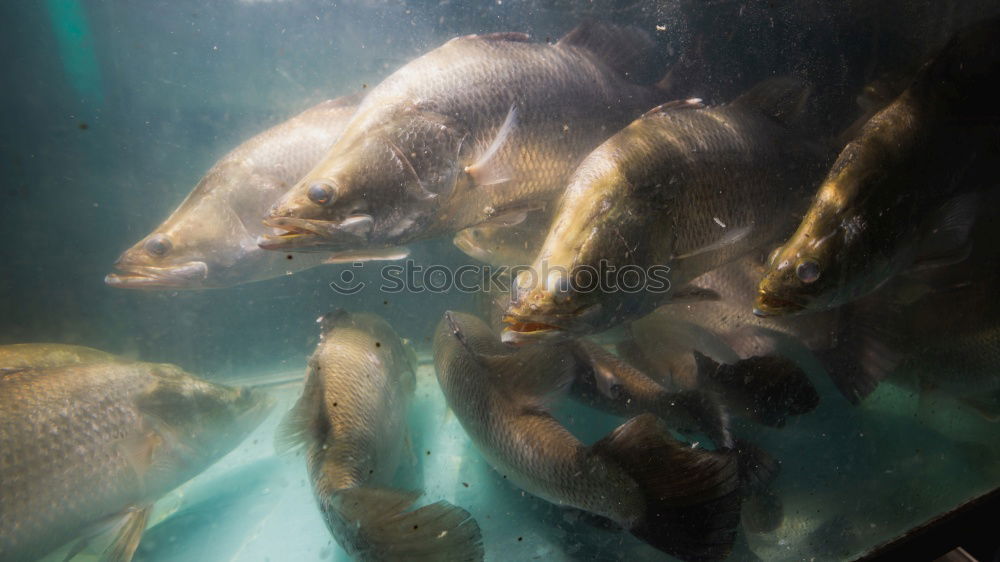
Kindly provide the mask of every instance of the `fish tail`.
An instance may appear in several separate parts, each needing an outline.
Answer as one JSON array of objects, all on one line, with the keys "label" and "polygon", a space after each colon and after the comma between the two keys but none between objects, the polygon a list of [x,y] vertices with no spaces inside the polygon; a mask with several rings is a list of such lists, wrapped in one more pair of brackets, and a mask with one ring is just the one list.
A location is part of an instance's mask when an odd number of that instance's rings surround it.
[{"label": "fish tail", "polygon": [[481,533],[477,523],[467,511],[442,500],[407,512],[421,493],[378,488],[351,488],[338,490],[320,502],[338,541],[348,552],[360,559],[392,560],[481,561],[484,556]]},{"label": "fish tail", "polygon": [[757,533],[770,532],[780,526],[784,516],[782,499],[773,491],[771,485],[780,472],[780,462],[769,453],[755,445],[739,439],[735,439],[735,449],[738,456],[739,476],[744,498],[741,519],[746,530]]},{"label": "fish tail", "polygon": [[731,425],[731,419],[728,410],[717,395],[713,392],[698,390],[683,390],[673,393],[668,393],[660,400],[669,404],[677,404],[684,408],[695,422],[700,430],[710,437],[717,449],[733,448],[734,442],[730,429]]},{"label": "fish tail", "polygon": [[734,441],[737,454],[740,481],[742,486],[747,492],[760,491],[769,487],[780,471],[780,462],[770,454],[759,447],[743,440],[738,439]]},{"label": "fish tail", "polygon": [[617,463],[638,483],[644,495],[646,505],[643,517],[628,529],[631,533],[658,549],[683,560],[713,560],[725,558],[732,551],[740,515],[740,483],[738,462],[733,451],[713,451],[692,447],[673,438],[662,421],[652,414],[643,414],[627,421],[593,446],[593,451]]}]

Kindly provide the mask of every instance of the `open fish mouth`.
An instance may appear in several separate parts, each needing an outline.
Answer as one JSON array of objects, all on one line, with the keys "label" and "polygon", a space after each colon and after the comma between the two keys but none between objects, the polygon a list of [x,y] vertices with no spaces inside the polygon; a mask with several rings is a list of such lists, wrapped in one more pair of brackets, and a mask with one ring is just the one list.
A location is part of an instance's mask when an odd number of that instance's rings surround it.
[{"label": "open fish mouth", "polygon": [[804,311],[806,307],[801,304],[785,299],[771,295],[762,291],[758,293],[753,310],[753,314],[759,317],[767,317],[796,314]]},{"label": "open fish mouth", "polygon": [[580,336],[592,331],[590,321],[601,309],[600,303],[590,303],[568,313],[542,316],[507,314],[502,319],[504,327],[501,333],[501,339],[504,343],[512,345],[521,345],[539,342],[556,342]]},{"label": "open fish mouth", "polygon": [[258,237],[257,243],[260,248],[268,250],[317,251],[330,251],[352,249],[368,240],[363,234],[366,228],[370,230],[371,217],[351,217],[344,221],[338,222],[286,217],[276,217],[263,220],[266,226],[275,230],[273,234],[264,234]]},{"label": "open fish mouth", "polygon": [[184,289],[202,287],[208,275],[208,265],[202,261],[192,261],[176,265],[165,267],[142,266],[136,265],[116,264],[116,268],[121,272],[108,274],[105,278],[105,283],[113,287],[135,289],[150,289],[173,288]]},{"label": "open fish mouth", "polygon": [[535,342],[560,340],[569,337],[569,332],[565,328],[551,323],[528,319],[522,319],[507,314],[503,319],[504,326],[501,335],[501,341],[506,344],[515,345],[522,345]]}]

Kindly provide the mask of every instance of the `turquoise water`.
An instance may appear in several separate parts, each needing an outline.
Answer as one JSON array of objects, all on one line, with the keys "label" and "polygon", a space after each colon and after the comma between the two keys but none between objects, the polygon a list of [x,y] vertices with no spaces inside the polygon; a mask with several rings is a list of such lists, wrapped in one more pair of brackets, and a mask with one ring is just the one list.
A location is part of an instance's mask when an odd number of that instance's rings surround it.
[{"label": "turquoise water", "polygon": [[[0,225],[0,343],[53,342],[80,344],[151,362],[170,362],[211,380],[258,386],[280,400],[268,420],[228,456],[159,502],[135,560],[347,560],[322,523],[301,457],[274,456],[274,427],[299,394],[306,360],[319,340],[314,318],[336,307],[377,312],[416,347],[421,366],[410,416],[410,450],[397,475],[400,487],[425,490],[421,504],[444,499],[467,509],[480,524],[488,560],[654,560],[666,556],[618,529],[601,528],[578,513],[525,494],[493,471],[465,435],[435,382],[431,352],[432,331],[445,310],[475,308],[474,296],[458,293],[385,294],[369,289],[347,299],[328,286],[346,267],[325,266],[266,281],[207,291],[124,291],[104,285],[116,257],[161,222],[216,160],[247,138],[325,99],[368,89],[400,66],[457,35],[523,30],[539,40],[558,38],[581,20],[596,19],[640,26],[655,38],[666,67],[697,53],[705,59],[677,66],[678,76],[710,103],[730,100],[762,77],[797,72],[817,83],[820,120],[843,123],[856,93],[876,76],[930,52],[961,25],[999,11],[995,2],[972,7],[960,2],[874,3],[711,2],[706,6],[684,1],[594,2],[499,0],[493,2],[233,0],[218,2],[135,2],[49,0],[43,3],[7,3],[0,10],[7,27],[0,37],[6,81],[0,130],[3,219]],[[784,503],[784,521],[770,533],[741,533],[732,560],[850,559],[1000,483],[998,426],[961,402],[886,383],[859,406],[851,406],[815,368],[808,372],[821,397],[819,408],[772,429],[741,421],[737,427],[783,463],[774,488]],[[574,404],[557,404],[558,418],[589,444],[621,421]],[[416,263],[452,266],[473,262],[445,238],[415,243],[410,256]],[[366,280],[375,281],[377,270],[365,269]]]}]

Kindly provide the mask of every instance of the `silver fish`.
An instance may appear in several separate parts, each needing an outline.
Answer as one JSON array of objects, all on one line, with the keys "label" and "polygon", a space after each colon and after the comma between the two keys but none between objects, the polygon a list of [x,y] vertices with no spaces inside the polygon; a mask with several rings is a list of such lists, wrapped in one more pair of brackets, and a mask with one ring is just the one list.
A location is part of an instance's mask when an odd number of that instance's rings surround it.
[{"label": "silver fish", "polygon": [[315,496],[330,531],[342,547],[355,559],[369,561],[402,560],[441,560],[452,561],[483,560],[483,550],[479,527],[467,511],[443,501],[406,512],[420,494],[389,487],[405,448],[407,408],[415,387],[415,356],[384,319],[368,313],[354,314],[340,310],[321,316],[322,334],[320,343],[310,359],[304,393],[282,423],[276,438],[277,449],[282,452],[305,446],[307,465]]},{"label": "silver fish", "polygon": [[450,407],[481,453],[494,468],[522,489],[556,504],[570,506],[608,518],[656,548],[685,560],[717,559],[726,556],[732,547],[739,515],[739,480],[737,463],[731,454],[692,448],[673,439],[664,425],[651,413],[632,418],[603,439],[588,448],[569,432],[543,407],[543,396],[572,379],[573,361],[560,361],[550,348],[536,345],[513,352],[498,342],[496,335],[474,316],[448,311],[435,333],[434,352],[438,379]]},{"label": "silver fish", "polygon": [[457,37],[400,68],[371,91],[328,156],[301,180],[273,207],[265,223],[281,232],[260,239],[263,248],[294,251],[332,251],[393,247],[418,239],[451,234],[489,220],[505,221],[541,206],[558,195],[577,162],[613,132],[662,99],[658,89],[636,85],[625,79],[656,46],[642,31],[591,23],[578,27],[554,44],[531,42],[525,33],[502,33]]},{"label": "silver fish", "polygon": [[235,447],[265,418],[273,403],[267,395],[245,389],[226,387],[201,380],[172,365],[134,362],[77,364],[51,369],[13,371],[0,374],[0,482],[0,560],[34,560],[77,538],[81,541],[71,551],[71,558],[90,538],[120,524],[107,556],[114,561],[130,561],[145,528],[151,506],[158,498],[202,471]]},{"label": "silver fish", "polygon": [[351,261],[365,256],[348,256],[341,259],[271,253],[257,248],[256,239],[266,229],[259,223],[269,206],[315,165],[334,143],[355,111],[358,100],[352,96],[323,102],[241,144],[217,162],[178,208],[156,229],[123,253],[114,266],[121,271],[107,275],[105,283],[114,287],[140,289],[194,289],[226,287],[280,276],[330,262]]}]

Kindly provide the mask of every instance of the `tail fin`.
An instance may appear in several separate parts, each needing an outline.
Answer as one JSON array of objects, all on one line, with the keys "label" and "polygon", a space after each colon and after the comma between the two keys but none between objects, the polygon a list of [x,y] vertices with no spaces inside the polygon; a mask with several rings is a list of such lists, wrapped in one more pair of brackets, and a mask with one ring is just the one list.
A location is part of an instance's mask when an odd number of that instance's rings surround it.
[{"label": "tail fin", "polygon": [[739,459],[739,475],[744,498],[741,514],[741,518],[744,528],[749,532],[763,533],[772,531],[781,525],[784,516],[782,500],[770,487],[780,470],[779,461],[762,449],[748,442],[737,439],[735,448]]},{"label": "tail fin", "polygon": [[747,492],[761,491],[769,487],[780,471],[779,461],[762,449],[748,442],[737,439],[736,446],[739,462],[739,474],[742,487]]},{"label": "tail fin", "polygon": [[709,359],[698,357],[699,373],[724,398],[732,398],[747,405],[748,410],[746,414],[759,423],[774,427],[783,427],[788,416],[805,414],[815,409],[820,399],[817,392],[802,369],[790,359],[778,356],[755,356],[738,361],[734,364],[716,365],[713,370]]},{"label": "tail fin", "polygon": [[632,534],[664,552],[684,560],[707,560],[724,558],[731,550],[736,536],[740,506],[738,465],[732,453],[711,451],[691,447],[673,439],[664,424],[652,414],[643,414],[624,423],[592,447],[593,453],[612,459],[637,481],[644,494],[646,509],[644,517],[629,530]]},{"label": "tail fin", "polygon": [[451,562],[482,561],[484,553],[479,526],[467,511],[443,500],[411,511],[405,511],[420,496],[418,492],[371,488],[351,488],[336,491],[323,505],[329,523],[339,543],[353,557],[365,560],[447,561]]},{"label": "tail fin", "polygon": [[672,403],[680,404],[694,419],[698,427],[711,438],[717,449],[732,448],[735,443],[731,434],[731,422],[729,411],[716,394],[712,392],[699,390],[684,390],[665,395],[666,400]]}]

